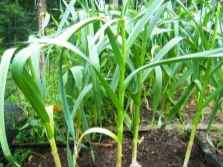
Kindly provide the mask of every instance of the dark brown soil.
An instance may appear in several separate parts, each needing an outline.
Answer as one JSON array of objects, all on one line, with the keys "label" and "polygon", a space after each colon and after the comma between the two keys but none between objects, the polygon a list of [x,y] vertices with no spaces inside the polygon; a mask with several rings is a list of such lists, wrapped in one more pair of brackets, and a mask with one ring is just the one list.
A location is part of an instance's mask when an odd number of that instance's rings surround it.
[{"label": "dark brown soil", "polygon": [[[188,141],[189,141],[188,136],[182,129],[167,130],[161,131],[157,130],[144,132],[140,132],[140,137],[145,139],[139,144],[137,160],[143,167],[181,167],[183,163]],[[110,144],[109,148],[101,146],[94,148],[94,152],[96,160],[95,164],[93,163],[90,152],[91,151],[82,149],[77,160],[79,167],[115,167],[116,159],[116,146],[115,142],[107,138],[102,139],[102,143]],[[36,167],[40,165],[40,163],[42,167],[50,167],[55,166],[49,149],[37,150],[42,156],[34,155],[34,154],[30,156],[28,161],[24,167]],[[188,167],[215,167],[212,163],[204,154],[198,145],[194,143]],[[125,132],[123,143],[123,167],[129,167],[131,163],[131,154],[132,138],[130,132]],[[205,136],[205,131],[199,131],[197,134],[202,140],[210,149],[214,154],[217,158],[220,163],[223,164],[223,149],[216,151],[216,149],[210,147],[207,142]],[[192,105],[184,107],[184,117],[189,121],[187,122],[192,122],[192,118],[194,117],[195,109],[196,107]],[[214,138],[214,145],[222,139],[222,134],[219,130],[217,131],[210,131],[210,138]],[[143,120],[149,120],[143,124],[149,124],[151,119],[151,112],[143,108],[141,114]],[[68,166],[66,158],[66,149],[59,149],[61,161],[63,167],[67,167]],[[217,116],[215,122],[222,124],[221,115]],[[208,118],[204,115],[201,123],[207,123]],[[171,123],[175,123],[178,121],[176,120]],[[159,117],[156,115],[157,119]]]},{"label": "dark brown soil", "polygon": [[[144,138],[143,142],[139,145],[138,156],[138,162],[144,167],[149,167],[147,166],[156,167],[181,167],[183,163],[185,152],[187,146],[188,136],[171,131],[152,131],[150,132],[144,132],[139,135]],[[116,157],[116,144],[112,141],[108,139],[104,139],[101,143],[109,143],[113,146],[107,147],[100,146],[94,150],[96,160],[96,164],[93,163],[91,157],[89,150],[82,150],[79,155],[78,162],[79,167],[115,167]],[[193,148],[188,167],[215,167],[205,156],[200,148],[195,144]],[[40,165],[40,163],[42,167],[49,167],[54,166],[54,162],[52,161],[52,157],[49,149],[45,150],[40,151],[43,157],[37,156],[32,155],[29,159],[28,163],[24,166],[31,166],[36,167]],[[131,163],[131,140],[130,136],[126,134],[123,143],[123,167],[129,167]],[[66,149],[59,149],[59,151],[63,167],[67,167],[68,165],[66,159]]]}]

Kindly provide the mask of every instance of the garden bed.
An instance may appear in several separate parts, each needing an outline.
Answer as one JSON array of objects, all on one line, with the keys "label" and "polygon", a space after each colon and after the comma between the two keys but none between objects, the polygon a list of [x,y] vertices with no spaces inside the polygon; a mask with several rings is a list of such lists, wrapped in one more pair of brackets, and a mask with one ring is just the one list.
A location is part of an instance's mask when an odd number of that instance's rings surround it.
[{"label": "garden bed", "polygon": [[[139,145],[138,156],[138,162],[144,167],[150,166],[155,167],[182,167],[186,150],[189,139],[189,135],[188,135],[186,130],[181,127],[176,125],[177,121],[175,118],[171,125],[166,126],[165,130],[161,131],[156,127],[153,131],[147,123],[143,123],[140,129],[140,139],[144,138]],[[82,149],[79,155],[78,159],[78,163],[79,167],[111,167],[115,166],[116,158],[116,143],[109,138],[105,138],[101,141],[106,145],[100,146],[94,149],[96,161],[95,165],[92,161],[91,155],[89,150]],[[194,143],[190,160],[188,166],[199,167],[217,167],[204,153],[197,143]],[[28,161],[25,166],[38,166],[41,164],[42,167],[54,166],[54,162],[50,152],[50,148],[38,150],[32,150],[38,152],[41,156],[33,154],[29,157]],[[223,164],[223,152],[221,148],[217,151],[208,144],[205,137],[205,127],[207,123],[208,119],[208,115],[204,115],[203,120],[199,125],[197,136],[201,139],[214,155],[216,157],[220,164]],[[124,133],[123,148],[123,167],[129,167],[131,163],[131,159],[132,135],[127,129]],[[184,116],[187,122],[191,122],[195,108],[195,106],[191,103],[184,108]],[[221,135],[220,131],[210,131],[209,135],[215,145],[221,140]],[[66,150],[65,148],[60,148],[59,151],[62,166],[67,167]],[[151,112],[144,108],[142,108],[141,113],[141,119],[146,121],[146,118],[151,121]],[[222,125],[222,122],[217,115],[213,123],[215,124]],[[190,126],[186,126],[187,130],[190,130]]]},{"label": "garden bed", "polygon": [[[184,134],[180,134],[179,132],[171,130],[166,130],[162,131],[154,130],[156,131],[141,132],[140,136],[145,138],[139,145],[138,156],[138,160],[140,164],[144,167],[149,166],[156,167],[160,167],[164,166],[169,167],[181,167],[183,163],[186,147],[187,149],[188,135]],[[90,151],[82,149],[79,156],[78,161],[79,167],[115,167],[116,157],[116,144],[109,139],[105,139],[101,142],[109,145],[104,146],[100,146],[94,150],[96,161],[95,165],[92,161]],[[199,167],[216,167],[205,155],[200,148],[195,142],[192,152],[188,166]],[[25,166],[38,166],[41,164],[42,167],[54,166],[54,162],[50,153],[50,149],[43,149],[41,150],[35,150],[42,155],[41,156],[35,155],[30,155],[28,162]],[[131,163],[131,134],[126,131],[123,143],[123,167],[128,167]],[[66,150],[61,148],[59,152],[61,158],[61,162],[63,167],[67,167],[68,166],[66,158]],[[215,152],[216,157],[217,157],[221,164],[223,164],[223,156],[222,152]]]},{"label": "garden bed", "polygon": [[[177,119],[174,119],[171,124],[166,126],[165,130],[161,131],[156,125],[153,131],[150,125],[150,121],[152,117],[152,112],[143,107],[141,109],[141,117],[142,123],[139,129],[140,133],[140,139],[144,138],[139,145],[138,158],[139,163],[144,167],[148,166],[157,167],[167,166],[178,167],[182,166],[189,138],[187,131],[190,131],[192,121],[195,111],[195,104],[190,102],[183,110],[186,126],[181,126]],[[110,138],[104,137],[102,141],[103,146],[95,147],[94,150],[96,161],[94,165],[89,150],[82,149],[77,160],[79,167],[111,167],[115,166],[116,158],[116,143],[112,140]],[[39,149],[32,149],[32,152],[26,162],[23,166],[27,167],[31,166],[36,167],[40,165],[43,167],[54,166],[54,162],[51,154],[49,145],[47,145],[43,148]],[[204,153],[197,143],[194,144],[188,167],[189,166],[210,167],[217,167]],[[203,114],[202,119],[198,127],[197,134],[218,160],[220,164],[223,164],[223,152],[222,147],[218,150],[210,147],[205,138],[205,131],[209,118],[209,114]],[[132,135],[127,128],[125,128],[123,144],[123,167],[128,167],[131,163],[131,159]],[[222,140],[222,135],[220,130],[211,130],[209,136],[215,146]],[[59,148],[59,152],[62,166],[64,167],[68,166],[67,161],[66,148]],[[212,126],[222,129],[221,112],[218,112],[213,122]],[[211,111],[211,107],[206,107],[203,112],[203,113]],[[26,149],[20,148],[21,153]],[[156,115],[156,119],[157,121],[160,115]]]}]

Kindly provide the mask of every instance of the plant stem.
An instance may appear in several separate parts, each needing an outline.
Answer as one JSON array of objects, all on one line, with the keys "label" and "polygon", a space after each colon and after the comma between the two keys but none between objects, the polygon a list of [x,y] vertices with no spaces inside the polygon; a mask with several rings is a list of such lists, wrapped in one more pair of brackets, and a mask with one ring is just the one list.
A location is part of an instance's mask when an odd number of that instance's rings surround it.
[{"label": "plant stem", "polygon": [[212,59],[210,57],[207,62],[206,73],[204,80],[203,88],[198,101],[198,106],[196,110],[196,114],[193,122],[193,126],[192,128],[190,137],[186,153],[184,161],[184,163],[183,167],[187,167],[189,160],[191,152],[192,149],[195,136],[197,127],[200,119],[201,113],[203,106],[203,102],[205,95],[206,89],[208,84],[211,68],[211,63]]},{"label": "plant stem", "polygon": [[54,136],[53,127],[52,125],[52,128],[49,122],[45,122],[44,124],[46,129],[46,133],[50,144],[51,149],[51,153],[53,157],[55,164],[56,167],[61,167],[61,164],[59,156],[57,149],[57,147]]},{"label": "plant stem", "polygon": [[61,167],[61,164],[57,149],[56,142],[55,143],[55,138],[54,137],[50,139],[49,138],[50,145],[52,150],[51,153],[53,157],[55,164],[56,167]]},{"label": "plant stem", "polygon": [[[120,20],[122,24],[122,53],[123,63],[120,67],[120,73],[119,90],[119,98],[120,104],[122,105],[122,109],[124,106],[124,94],[125,96],[124,88],[125,72],[125,68],[126,50],[126,44],[125,27],[125,20],[123,19],[121,20]],[[123,125],[124,115],[123,110],[119,110],[118,113],[118,128],[117,126],[118,138],[119,142],[117,146],[116,163],[116,167],[121,167],[122,161],[122,150],[123,132]]]},{"label": "plant stem", "polygon": [[142,82],[142,74],[140,71],[137,76],[138,78],[138,92],[136,93],[137,101],[135,101],[134,117],[133,115],[134,120],[133,123],[134,121],[133,135],[132,152],[132,162],[135,162],[137,160],[137,156],[138,140],[138,135],[140,119],[140,100],[141,96]]},{"label": "plant stem", "polygon": [[[140,105],[142,89],[142,72],[140,72],[137,74],[138,84],[138,92],[136,94],[135,106],[133,114],[133,133],[132,153],[132,162],[135,162],[137,160],[137,156],[138,140],[138,135],[140,119]],[[140,62],[139,67],[143,65],[144,59],[146,52],[146,48],[148,33],[148,22],[145,26],[144,30],[145,30],[143,35],[142,50],[140,58]]]},{"label": "plant stem", "polygon": [[[183,167],[187,167],[188,163],[192,148],[196,132],[197,126],[199,122],[203,105],[205,94],[209,79],[211,70],[211,65],[212,59],[210,58],[208,58],[207,62],[205,78],[204,77],[204,82],[202,91],[198,102],[198,106],[197,108],[195,117],[192,130],[191,133],[189,142],[187,150],[185,157],[184,163]],[[215,24],[213,37],[212,44],[210,49],[214,49],[215,45],[215,43],[217,32],[218,22],[220,11],[220,4],[218,4],[218,6],[215,19],[216,24]]]}]

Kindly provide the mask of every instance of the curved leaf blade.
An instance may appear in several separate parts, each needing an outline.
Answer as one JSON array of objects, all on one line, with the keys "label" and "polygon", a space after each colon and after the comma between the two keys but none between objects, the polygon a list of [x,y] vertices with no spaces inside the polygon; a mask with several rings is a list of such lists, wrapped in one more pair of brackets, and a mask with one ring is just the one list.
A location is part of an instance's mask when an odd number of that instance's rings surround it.
[{"label": "curved leaf blade", "polygon": [[0,79],[1,77],[0,84],[0,90],[1,88],[0,95],[0,139],[1,147],[5,156],[6,159],[10,162],[16,166],[19,166],[14,160],[11,154],[6,136],[5,128],[4,111],[4,98],[6,82],[7,78],[7,74],[9,69],[10,62],[14,53],[16,49],[14,48],[12,49],[6,50],[3,55],[1,59],[0,70]]}]

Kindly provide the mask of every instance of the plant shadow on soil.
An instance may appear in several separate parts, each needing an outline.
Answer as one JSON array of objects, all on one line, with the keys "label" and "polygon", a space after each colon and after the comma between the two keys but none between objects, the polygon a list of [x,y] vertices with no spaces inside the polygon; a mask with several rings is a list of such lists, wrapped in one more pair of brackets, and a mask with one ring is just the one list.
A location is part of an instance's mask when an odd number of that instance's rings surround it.
[{"label": "plant shadow on soil", "polygon": [[[142,132],[141,131],[139,137],[145,139],[139,144],[137,158],[138,162],[144,167],[182,167],[189,137],[186,133],[182,133],[178,130],[174,129],[175,130],[165,130],[161,131],[157,130]],[[100,146],[94,148],[95,160],[95,165],[93,162],[91,156],[90,150],[82,149],[79,154],[77,162],[79,167],[115,167],[116,159],[116,146],[115,142],[110,139],[105,137],[102,141],[102,143],[107,144],[106,147]],[[36,155],[31,155],[28,160],[28,162],[23,166],[28,167],[33,166],[31,167],[39,166],[44,167],[55,166],[49,148],[47,149],[38,150],[37,152],[41,154],[43,157]],[[215,167],[209,159],[205,155],[202,151],[200,147],[195,143],[194,143],[189,162],[188,167]],[[122,167],[129,167],[131,163],[131,157],[132,137],[130,132],[125,132],[123,142],[123,158]],[[68,167],[66,155],[66,150],[60,148],[58,151],[61,159],[61,163],[63,167]],[[223,154],[222,149],[217,151],[213,148],[208,147],[214,154],[220,163],[223,164]],[[203,141],[207,146],[209,146],[205,139],[205,131],[199,131],[198,135]],[[142,111],[142,117],[148,117],[149,112],[144,109]],[[190,110],[194,107],[189,107],[185,114],[188,118],[188,113],[193,113],[195,112]],[[219,132],[213,132],[213,137],[217,133],[219,137]],[[219,120],[217,116],[217,121],[219,124]]]}]

